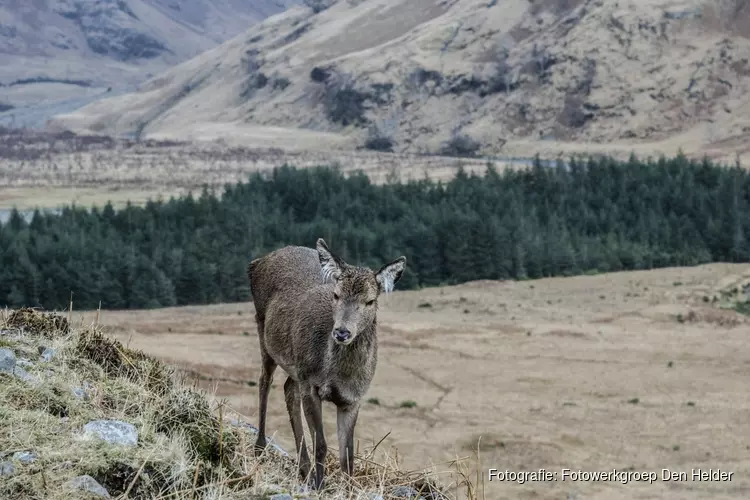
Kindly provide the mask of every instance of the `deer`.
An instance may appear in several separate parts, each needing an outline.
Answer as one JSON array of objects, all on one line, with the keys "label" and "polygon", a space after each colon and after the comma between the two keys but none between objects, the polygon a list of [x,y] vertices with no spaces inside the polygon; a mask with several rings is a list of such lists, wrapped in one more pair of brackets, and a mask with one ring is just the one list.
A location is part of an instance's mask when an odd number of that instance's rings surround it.
[{"label": "deer", "polygon": [[[354,471],[354,432],[362,398],[368,390],[375,373],[377,362],[377,323],[378,299],[382,293],[390,293],[404,272],[407,257],[401,256],[377,270],[348,264],[330,251],[325,241],[319,237],[315,249],[301,246],[286,246],[251,261],[248,270],[261,356],[261,373],[259,379],[259,417],[257,438],[254,447],[255,456],[262,454],[266,446],[266,418],[270,385],[277,367],[281,367],[287,376],[284,386],[285,402],[296,446],[299,473],[316,490],[324,489],[324,465],[327,449],[322,420],[322,402],[329,402],[336,406],[340,468],[351,477]],[[311,465],[303,433],[302,412],[305,418],[313,441],[314,471]]]}]

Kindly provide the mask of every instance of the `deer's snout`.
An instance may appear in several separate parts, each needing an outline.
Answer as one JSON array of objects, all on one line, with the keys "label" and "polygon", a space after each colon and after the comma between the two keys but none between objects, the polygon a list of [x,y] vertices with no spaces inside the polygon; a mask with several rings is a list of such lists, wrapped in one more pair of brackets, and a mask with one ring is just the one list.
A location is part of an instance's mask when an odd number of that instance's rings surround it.
[{"label": "deer's snout", "polygon": [[341,343],[345,343],[350,340],[351,336],[351,332],[345,327],[341,327],[334,329],[333,334],[334,340]]}]

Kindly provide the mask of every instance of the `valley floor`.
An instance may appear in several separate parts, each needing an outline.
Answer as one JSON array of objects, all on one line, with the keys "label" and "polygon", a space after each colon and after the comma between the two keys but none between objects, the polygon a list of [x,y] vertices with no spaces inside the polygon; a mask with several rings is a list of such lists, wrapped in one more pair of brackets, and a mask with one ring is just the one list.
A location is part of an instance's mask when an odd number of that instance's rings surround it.
[{"label": "valley floor", "polygon": [[[396,448],[406,467],[419,468],[432,464],[447,470],[451,459],[471,456],[479,446],[483,482],[478,493],[489,499],[605,498],[610,499],[659,498],[704,499],[747,498],[750,493],[750,430],[747,382],[750,372],[750,351],[747,347],[750,318],[711,303],[710,298],[720,290],[750,278],[750,265],[712,265],[519,282],[480,281],[457,286],[394,293],[381,299],[379,367],[360,416],[356,434],[364,449],[388,435],[379,449]],[[101,321],[117,339],[191,371],[251,421],[257,420],[257,382],[260,366],[253,306],[247,303],[141,311],[101,311]],[[286,449],[294,448],[283,399],[284,372],[278,371],[270,394],[269,429]],[[576,471],[654,471],[660,476],[656,482],[581,481],[561,480],[564,468]],[[518,472],[542,469],[558,473],[557,482],[486,482],[487,468]],[[692,469],[732,471],[732,481],[692,481]],[[335,410],[324,407],[327,439],[335,451]],[[662,468],[687,473],[687,481],[661,481]],[[85,323],[93,321],[96,313],[89,311],[73,315]]]}]

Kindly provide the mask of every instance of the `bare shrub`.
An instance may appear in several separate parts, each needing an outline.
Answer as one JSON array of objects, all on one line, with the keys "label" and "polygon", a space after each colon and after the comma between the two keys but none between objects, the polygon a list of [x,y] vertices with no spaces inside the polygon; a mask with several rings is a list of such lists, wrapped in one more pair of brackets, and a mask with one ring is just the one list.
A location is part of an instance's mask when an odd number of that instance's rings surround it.
[{"label": "bare shrub", "polygon": [[322,83],[326,81],[330,75],[330,69],[318,67],[316,66],[311,70],[310,77],[311,80],[318,83]]},{"label": "bare shrub", "polygon": [[367,125],[368,121],[365,116],[365,102],[372,97],[369,93],[357,89],[352,76],[348,74],[336,73],[332,73],[326,80],[326,87],[323,102],[327,117],[331,122],[340,124],[344,126],[352,125],[359,126]]},{"label": "bare shrub", "polygon": [[291,83],[290,79],[285,77],[274,77],[272,80],[272,88],[275,90],[279,90],[284,91]]},{"label": "bare shrub", "polygon": [[440,154],[445,156],[468,157],[475,157],[481,147],[480,143],[469,136],[465,134],[460,134],[454,131],[451,138],[444,144],[440,151]]},{"label": "bare shrub", "polygon": [[557,118],[558,123],[564,126],[572,128],[582,128],[593,115],[584,109],[584,100],[578,95],[569,94],[565,99],[563,108]]},{"label": "bare shrub", "polygon": [[303,4],[312,9],[313,13],[316,14],[328,9],[334,3],[333,0],[303,0]]},{"label": "bare shrub", "polygon": [[364,145],[365,149],[384,152],[393,152],[393,148],[395,144],[394,137],[398,121],[396,118],[392,118],[379,121],[371,125],[368,129],[368,135]]},{"label": "bare shrub", "polygon": [[528,73],[537,77],[538,81],[544,81],[549,75],[548,71],[550,67],[557,63],[557,59],[549,51],[545,46],[541,48],[534,44],[532,50],[532,52],[528,60],[524,66],[524,72]]}]

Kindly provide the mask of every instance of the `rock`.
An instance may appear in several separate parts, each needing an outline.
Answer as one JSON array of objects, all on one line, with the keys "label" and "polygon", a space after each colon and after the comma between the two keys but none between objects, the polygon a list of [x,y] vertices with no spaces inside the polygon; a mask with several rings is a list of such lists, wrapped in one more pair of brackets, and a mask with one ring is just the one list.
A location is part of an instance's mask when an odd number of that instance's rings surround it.
[{"label": "rock", "polygon": [[74,464],[73,463],[73,462],[69,460],[64,462],[63,462],[53,466],[51,470],[56,471],[60,470],[64,470],[72,468]]},{"label": "rock", "polygon": [[56,354],[56,350],[52,348],[49,348],[40,346],[39,349],[39,353],[41,358],[46,362],[47,362],[51,361]]},{"label": "rock", "polygon": [[264,488],[265,494],[271,494],[282,493],[285,489],[279,485],[277,484],[266,484]]},{"label": "rock", "polygon": [[91,393],[96,389],[93,385],[86,381],[84,381],[80,387],[74,387],[70,390],[76,398],[81,399],[87,401],[91,399]]},{"label": "rock", "polygon": [[16,358],[15,354],[12,350],[5,348],[0,348],[0,372],[5,373],[13,373],[15,369],[16,365]]},{"label": "rock", "polygon": [[85,400],[83,401],[88,401],[90,398],[88,392],[84,389],[80,387],[75,387],[71,388],[71,390],[72,394],[78,399]]},{"label": "rock", "polygon": [[13,454],[13,458],[23,463],[31,463],[35,462],[37,458],[36,454],[30,451],[20,451],[22,452],[17,452]]},{"label": "rock", "polygon": [[[0,373],[9,373],[14,375],[18,378],[27,382],[31,382],[37,379],[18,365],[23,363],[19,363],[13,351],[3,347],[0,351]],[[21,360],[22,362],[26,360]]]},{"label": "rock", "polygon": [[254,434],[258,434],[258,429],[254,425],[235,419],[231,419],[230,424],[237,427],[241,427],[245,429]]},{"label": "rock", "polygon": [[372,492],[367,494],[367,498],[370,500],[384,500],[384,497],[381,495],[377,493],[372,493]]},{"label": "rock", "polygon": [[20,358],[22,359],[17,359],[16,366],[30,367],[34,366],[33,362],[30,361],[26,359]]},{"label": "rock", "polygon": [[1,463],[0,464],[0,477],[6,477],[11,476],[15,474],[15,468],[13,464],[9,462],[3,462]]},{"label": "rock", "polygon": [[413,488],[405,486],[399,486],[393,489],[392,496],[398,497],[415,498],[419,496],[417,491]]},{"label": "rock", "polygon": [[285,457],[289,457],[289,454],[282,448],[278,445],[274,443],[270,442],[270,446],[274,449],[281,455]]},{"label": "rock", "polygon": [[88,437],[97,437],[111,444],[127,446],[133,446],[137,445],[138,439],[138,432],[134,425],[122,421],[112,420],[98,420],[87,423],[84,427],[84,435]]},{"label": "rock", "polygon": [[294,500],[292,496],[289,494],[283,493],[285,494],[275,494],[270,496],[270,500]]},{"label": "rock", "polygon": [[16,366],[13,372],[16,377],[26,382],[32,383],[37,382],[37,378],[26,371],[22,368]]},{"label": "rock", "polygon": [[[243,428],[253,434],[258,434],[258,429],[253,425],[236,419],[232,419],[228,422],[234,426]],[[272,442],[271,438],[267,437],[267,442],[269,446],[277,451],[281,455],[285,457],[291,456],[282,448],[278,445]]]},{"label": "rock", "polygon": [[95,480],[95,479],[88,475],[83,475],[72,479],[68,484],[75,489],[87,491],[95,495],[105,498],[111,498],[107,490]]}]

